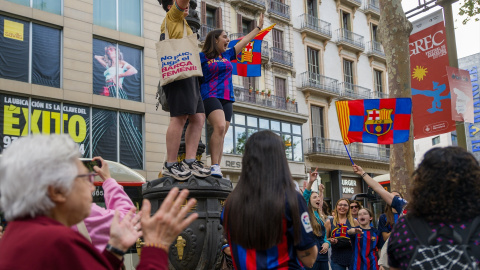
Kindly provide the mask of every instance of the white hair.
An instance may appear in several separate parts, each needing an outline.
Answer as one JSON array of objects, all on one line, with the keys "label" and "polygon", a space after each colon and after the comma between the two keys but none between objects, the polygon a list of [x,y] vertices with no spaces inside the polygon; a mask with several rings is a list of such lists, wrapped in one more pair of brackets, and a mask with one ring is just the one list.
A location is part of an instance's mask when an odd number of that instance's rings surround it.
[{"label": "white hair", "polygon": [[33,217],[41,215],[46,215],[55,205],[48,195],[48,186],[59,188],[68,194],[71,190],[73,186],[73,182],[78,172],[76,161],[80,156],[78,145],[67,135],[63,134],[61,135],[37,135],[20,138],[11,144],[8,148],[4,150],[3,155],[0,160],[0,205],[5,215],[6,220],[9,221],[25,217]]}]

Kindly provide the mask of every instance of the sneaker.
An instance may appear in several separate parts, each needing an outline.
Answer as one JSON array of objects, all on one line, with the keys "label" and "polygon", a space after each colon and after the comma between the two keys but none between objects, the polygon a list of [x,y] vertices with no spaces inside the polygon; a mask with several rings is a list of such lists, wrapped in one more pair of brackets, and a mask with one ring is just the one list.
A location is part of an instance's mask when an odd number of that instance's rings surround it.
[{"label": "sneaker", "polygon": [[200,161],[196,160],[190,164],[183,160],[181,165],[187,167],[184,169],[188,170],[194,175],[198,177],[204,177],[209,176],[211,172],[210,171],[209,169],[204,168],[203,163]]},{"label": "sneaker", "polygon": [[215,177],[222,178],[223,178],[223,175],[221,171],[220,166],[217,164],[211,166],[211,175]]},{"label": "sneaker", "polygon": [[169,176],[181,181],[187,180],[192,174],[189,170],[186,169],[177,162],[172,165],[173,166],[168,167],[166,161],[165,163],[162,172],[163,177],[164,176]]}]

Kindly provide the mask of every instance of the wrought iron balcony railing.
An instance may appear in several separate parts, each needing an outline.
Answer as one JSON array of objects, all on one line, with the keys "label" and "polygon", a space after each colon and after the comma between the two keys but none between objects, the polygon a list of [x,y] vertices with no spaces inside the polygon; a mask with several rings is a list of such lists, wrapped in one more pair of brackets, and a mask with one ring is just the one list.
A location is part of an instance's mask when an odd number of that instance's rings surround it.
[{"label": "wrought iron balcony railing", "polygon": [[265,6],[265,0],[246,0],[246,2],[249,2],[257,4],[263,6]]},{"label": "wrought iron balcony railing", "polygon": [[369,9],[374,11],[378,13],[380,13],[380,7],[379,0],[366,0],[365,5],[365,9]]},{"label": "wrought iron balcony railing", "polygon": [[371,41],[367,42],[367,47],[370,53],[374,53],[380,55],[385,56],[385,54],[383,48],[383,47],[380,42],[374,41]]},{"label": "wrought iron balcony railing", "polygon": [[330,37],[331,37],[331,24],[318,18],[308,14],[303,14],[300,16],[301,24],[301,28],[307,28],[321,33]]},{"label": "wrought iron balcony railing", "polygon": [[[324,154],[331,155],[342,156],[348,159],[348,155],[345,149],[344,143],[340,140],[335,140],[318,137],[315,137],[307,139],[304,144],[306,149],[305,154]],[[377,146],[360,143],[354,143],[346,145],[352,158],[360,158],[388,162],[390,155],[390,149],[380,145]]]},{"label": "wrought iron balcony railing", "polygon": [[205,25],[201,25],[200,30],[200,39],[198,40],[203,41],[205,41],[205,39],[208,33],[211,31],[216,29],[216,27],[211,26],[207,25],[203,24]]},{"label": "wrought iron balcony railing", "polygon": [[372,92],[373,98],[389,98],[389,94],[382,92],[378,91],[374,91]]},{"label": "wrought iron balcony railing", "polygon": [[331,78],[325,76],[320,74],[309,72],[305,72],[300,75],[301,79],[302,87],[309,87],[316,88],[328,91],[339,95],[340,93],[338,85],[338,80]]},{"label": "wrought iron balcony railing", "polygon": [[370,89],[356,85],[346,82],[341,82],[343,83],[339,83],[339,87],[341,90],[341,95],[344,96],[354,98],[363,99],[367,99],[371,97],[370,93],[371,93]]},{"label": "wrought iron balcony railing", "polygon": [[298,113],[298,108],[297,103],[294,104],[284,98],[273,95],[268,96],[267,92],[263,94],[258,94],[253,91],[251,92],[247,89],[240,87],[234,86],[235,99],[239,102],[244,102],[263,106],[271,108],[278,109],[286,111]]},{"label": "wrought iron balcony railing", "polygon": [[364,41],[364,37],[355,33],[344,28],[336,29],[337,33],[338,42],[345,42],[353,45],[359,47],[364,48],[365,46]]},{"label": "wrought iron balcony railing", "polygon": [[270,12],[288,19],[290,18],[290,7],[287,5],[277,0],[269,0],[269,12]]},{"label": "wrought iron balcony railing", "polygon": [[261,53],[263,58],[267,58],[268,59],[270,57],[269,52],[268,41],[263,40],[262,42],[262,46]]},{"label": "wrought iron balcony railing", "polygon": [[233,33],[231,34],[230,35],[230,40],[234,40],[244,36],[246,35],[243,33]]},{"label": "wrought iron balcony railing", "polygon": [[278,63],[289,66],[293,66],[292,53],[283,50],[275,47],[271,47],[273,48],[270,48],[271,54],[271,60]]}]

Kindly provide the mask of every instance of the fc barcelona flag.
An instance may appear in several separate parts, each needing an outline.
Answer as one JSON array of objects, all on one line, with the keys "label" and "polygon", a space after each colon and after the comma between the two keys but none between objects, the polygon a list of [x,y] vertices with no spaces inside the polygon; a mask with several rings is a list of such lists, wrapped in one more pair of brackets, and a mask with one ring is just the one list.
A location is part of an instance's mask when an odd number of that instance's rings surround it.
[{"label": "fc barcelona flag", "polygon": [[[247,44],[237,56],[236,60],[231,61],[233,68],[233,75],[236,75],[246,77],[261,77],[261,54],[263,38],[271,31],[275,25],[274,24],[262,30],[256,35],[252,41]],[[235,40],[230,41],[228,45],[229,48],[234,47],[243,37]]]},{"label": "fc barcelona flag", "polygon": [[392,98],[390,99],[373,99],[342,101],[336,101],[336,106],[339,123],[343,141],[345,145],[355,142],[382,144],[389,144],[402,143],[409,140],[410,121],[411,117],[412,103],[411,98]]}]

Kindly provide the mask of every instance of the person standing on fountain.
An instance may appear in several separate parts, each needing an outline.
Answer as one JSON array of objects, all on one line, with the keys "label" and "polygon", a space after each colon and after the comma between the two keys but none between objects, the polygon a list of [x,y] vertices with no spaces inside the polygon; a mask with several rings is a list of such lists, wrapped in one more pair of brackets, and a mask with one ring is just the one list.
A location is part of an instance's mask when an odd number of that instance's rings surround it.
[{"label": "person standing on fountain", "polygon": [[227,48],[230,41],[226,32],[220,28],[209,32],[205,40],[200,57],[204,77],[201,86],[201,93],[207,119],[214,129],[209,142],[211,157],[211,175],[217,177],[224,177],[219,166],[222,156],[224,139],[229,127],[233,112],[233,103],[235,100],[232,79],[232,74],[233,68],[231,62],[261,30],[263,26],[264,16],[261,12],[257,27],[231,48]]},{"label": "person standing on fountain", "polygon": [[[200,94],[200,89],[197,77],[191,77],[184,79],[175,81],[163,86],[168,102],[170,109],[170,121],[166,136],[167,158],[162,171],[162,176],[169,176],[182,181],[188,179],[192,174],[198,177],[205,177],[210,175],[210,170],[203,167],[203,163],[195,159],[197,149],[205,119],[205,112],[202,100]],[[169,38],[174,39],[181,39],[184,34],[184,27],[187,27],[187,35],[193,34],[185,19],[188,15],[189,9],[189,0],[159,0],[167,14],[161,26],[161,41],[165,36],[165,24],[167,23]],[[189,122],[185,135],[186,153],[185,160],[180,163],[177,162],[177,154],[179,150],[183,128],[188,118]]]}]

